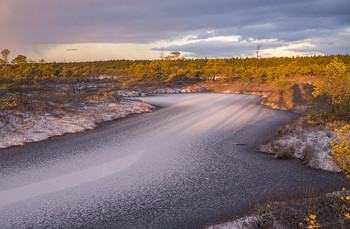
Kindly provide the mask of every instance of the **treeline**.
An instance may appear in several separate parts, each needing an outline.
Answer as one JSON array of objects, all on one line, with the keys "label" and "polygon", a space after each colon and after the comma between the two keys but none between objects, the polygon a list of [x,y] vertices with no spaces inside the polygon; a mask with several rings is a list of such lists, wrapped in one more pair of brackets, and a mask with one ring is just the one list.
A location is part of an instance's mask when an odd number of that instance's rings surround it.
[{"label": "treeline", "polygon": [[[197,59],[186,59],[181,57],[181,53],[177,52],[173,52],[168,56],[161,60],[119,60],[65,63],[61,63],[30,60],[21,54],[9,61],[10,50],[5,49],[1,52],[0,81],[6,84],[9,88],[19,86],[24,84],[35,85],[39,85],[45,82],[74,82],[90,80],[95,77],[103,75],[110,76],[117,76],[122,78],[124,87],[136,85],[140,84],[145,85],[157,85],[173,83],[181,83],[201,81],[205,80],[212,81],[217,80],[229,82],[240,80],[249,82],[264,83],[271,83],[277,80],[281,81],[299,76],[316,77],[321,77],[326,75],[326,67],[335,56],[286,57],[272,58],[229,58],[209,59],[205,58]],[[348,72],[350,67],[350,55],[337,55],[338,60],[345,64]]]},{"label": "treeline", "polygon": [[[180,81],[190,81],[207,80],[211,81],[218,80],[229,82],[239,80],[260,83],[271,83],[278,79],[292,78],[298,76],[318,77],[326,75],[326,67],[335,56],[290,57],[270,58],[244,58],[196,59],[189,59],[179,58],[179,53],[174,52],[164,60],[156,60],[143,63],[135,63],[126,70],[127,79],[126,84],[134,84],[139,82],[146,83],[164,83]],[[346,65],[349,70],[350,67],[350,55],[338,55],[337,58]]]},{"label": "treeline", "polygon": [[264,88],[272,88],[275,92],[281,94],[291,91],[289,90],[301,76],[301,82],[314,82],[315,89],[314,96],[327,95],[331,98],[333,113],[344,115],[350,120],[350,55],[324,56],[256,58],[226,58],[210,59],[206,58],[188,59],[181,57],[181,52],[171,52],[170,55],[160,60],[118,60],[68,63],[45,62],[44,60],[34,61],[23,55],[18,55],[10,61],[10,50],[5,49],[0,52],[0,82],[9,92],[20,93],[23,86],[42,87],[47,83],[65,83],[74,89],[78,82],[83,82],[97,80],[104,80],[117,81],[120,87],[127,87],[169,86],[183,84],[190,84],[203,81],[210,82],[246,83],[259,85]]}]

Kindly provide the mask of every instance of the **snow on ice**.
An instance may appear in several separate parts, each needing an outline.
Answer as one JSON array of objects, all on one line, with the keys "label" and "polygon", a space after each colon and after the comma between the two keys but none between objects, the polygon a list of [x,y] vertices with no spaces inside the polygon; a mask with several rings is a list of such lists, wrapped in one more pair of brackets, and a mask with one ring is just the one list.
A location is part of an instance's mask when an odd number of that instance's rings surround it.
[{"label": "snow on ice", "polygon": [[258,149],[263,152],[274,154],[278,157],[284,158],[284,156],[289,157],[299,158],[303,160],[305,164],[313,168],[325,170],[335,172],[339,172],[339,169],[336,168],[329,159],[329,153],[331,150],[329,144],[329,142],[336,140],[337,136],[335,132],[324,127],[317,127],[319,128],[311,127],[299,126],[295,124],[288,133],[277,137],[273,140],[266,144],[258,146]]},{"label": "snow on ice", "polygon": [[154,107],[144,102],[128,100],[123,100],[116,102],[107,102],[91,103],[78,108],[72,109],[72,112],[66,112],[58,114],[49,113],[41,114],[37,114],[33,112],[19,112],[11,110],[3,111],[2,116],[7,117],[0,121],[0,148],[4,148],[16,145],[22,145],[28,142],[34,142],[47,139],[53,136],[62,135],[68,133],[74,133],[81,132],[88,129],[92,129],[96,127],[98,123],[126,117],[130,114],[135,113],[150,112]]}]

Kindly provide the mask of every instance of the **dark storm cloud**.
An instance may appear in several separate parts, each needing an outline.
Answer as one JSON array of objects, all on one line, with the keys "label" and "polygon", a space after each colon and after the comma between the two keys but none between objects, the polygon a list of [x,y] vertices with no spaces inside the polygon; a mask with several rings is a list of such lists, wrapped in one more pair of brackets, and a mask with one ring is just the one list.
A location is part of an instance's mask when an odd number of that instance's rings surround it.
[{"label": "dark storm cloud", "polygon": [[[40,44],[105,43],[148,43],[163,40],[172,40],[182,36],[195,35],[199,39],[217,36],[224,36],[239,35],[244,40],[251,37],[257,39],[269,39],[274,38],[279,41],[288,42],[321,37],[330,37],[344,30],[350,25],[350,0],[291,0],[287,1],[269,0],[179,0],[175,1],[171,0],[69,0],[33,0],[29,1],[13,0],[0,0],[2,11],[0,8],[0,30],[2,35],[0,41],[1,45]],[[208,45],[219,47],[223,44],[193,43],[179,48],[203,55]]]}]

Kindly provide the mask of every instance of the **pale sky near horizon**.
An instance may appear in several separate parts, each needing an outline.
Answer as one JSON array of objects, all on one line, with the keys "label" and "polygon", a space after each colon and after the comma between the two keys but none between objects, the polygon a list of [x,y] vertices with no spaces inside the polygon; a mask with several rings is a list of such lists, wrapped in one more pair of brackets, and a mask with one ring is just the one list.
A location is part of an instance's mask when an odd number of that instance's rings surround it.
[{"label": "pale sky near horizon", "polygon": [[162,52],[166,55],[172,51],[180,51],[184,57],[242,57],[254,55],[257,44],[262,44],[260,55],[264,57],[277,56],[290,56],[348,54],[350,47],[350,0],[344,0],[214,0],[71,0],[0,0],[0,49],[9,48],[11,52],[10,59],[21,53],[29,58],[37,60],[42,58],[48,61],[81,61],[119,59],[158,59]]}]

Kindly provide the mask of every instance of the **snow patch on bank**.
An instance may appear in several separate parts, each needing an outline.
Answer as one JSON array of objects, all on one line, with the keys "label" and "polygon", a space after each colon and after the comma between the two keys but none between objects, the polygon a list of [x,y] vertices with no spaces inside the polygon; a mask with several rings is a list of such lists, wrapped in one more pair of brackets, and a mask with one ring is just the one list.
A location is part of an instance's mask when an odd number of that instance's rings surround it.
[{"label": "snow patch on bank", "polygon": [[239,229],[247,227],[248,225],[252,225],[253,223],[257,222],[262,219],[261,218],[260,216],[249,216],[241,218],[240,218],[236,220],[229,222],[221,224],[219,224],[207,227],[206,229]]},{"label": "snow patch on bank", "polygon": [[34,112],[21,112],[10,110],[2,111],[1,116],[5,117],[0,120],[0,148],[4,148],[16,145],[22,145],[28,142],[35,142],[47,139],[53,136],[62,135],[68,133],[75,133],[94,128],[99,123],[125,117],[133,113],[150,112],[154,107],[146,103],[138,101],[126,100],[127,101],[106,102],[90,102],[76,108],[69,104],[65,106],[70,108],[69,112],[65,111],[57,111],[54,113],[50,113],[38,114]]},{"label": "snow patch on bank", "polygon": [[336,140],[338,134],[324,127],[299,126],[296,121],[295,123],[290,124],[288,130],[286,131],[282,129],[276,135],[275,139],[266,144],[258,146],[258,149],[263,152],[275,154],[277,158],[288,158],[290,157],[299,158],[303,160],[305,164],[313,168],[327,170],[325,171],[339,172],[339,170],[330,162],[329,157],[329,153],[331,150],[329,144],[329,142]]},{"label": "snow patch on bank", "polygon": [[[233,221],[207,227],[206,229],[234,229],[251,228],[255,228],[254,225],[257,225],[258,222],[264,220],[264,217],[259,215],[255,215],[253,216],[248,216],[237,219]],[[284,228],[275,220],[274,220],[273,224],[273,228],[280,229]]]},{"label": "snow patch on bank", "polygon": [[[0,110],[0,148],[5,148],[30,142],[35,142],[44,140],[54,136],[62,135],[68,133],[75,133],[94,128],[99,123],[125,117],[130,114],[135,113],[149,112],[154,108],[152,105],[139,101],[128,100],[110,101],[92,99],[78,104],[56,104],[50,101],[43,102],[55,107],[54,111],[43,113],[32,111],[21,112],[17,110]],[[145,88],[138,90],[123,89],[109,93],[119,97],[132,97],[147,96],[153,94],[166,94],[187,93],[207,91],[206,89],[189,87],[185,88]],[[75,89],[83,90],[92,89],[96,89],[98,85],[85,83],[77,86]],[[67,86],[65,85],[54,85],[64,91]],[[34,100],[32,102],[42,103]],[[65,109],[60,109],[56,107],[62,107]]]},{"label": "snow patch on bank", "polygon": [[148,96],[154,94],[172,94],[187,93],[206,92],[209,90],[207,89],[202,87],[198,87],[194,88],[195,87],[177,88],[171,88],[165,87],[167,88],[145,88],[137,90],[138,91],[125,89],[126,90],[118,90],[116,93],[117,95],[125,97],[141,97]]}]

